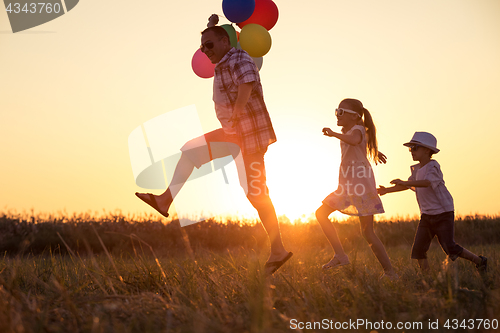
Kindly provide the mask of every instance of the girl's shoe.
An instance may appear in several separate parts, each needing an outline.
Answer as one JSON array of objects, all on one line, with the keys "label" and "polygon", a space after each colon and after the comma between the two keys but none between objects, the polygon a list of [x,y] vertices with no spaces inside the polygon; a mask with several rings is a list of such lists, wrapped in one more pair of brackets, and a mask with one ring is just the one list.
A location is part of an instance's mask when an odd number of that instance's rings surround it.
[{"label": "girl's shoe", "polygon": [[328,270],[337,267],[345,265],[350,264],[350,263],[349,259],[347,255],[340,256],[336,254],[335,254],[332,260],[330,260],[326,265],[325,263],[322,267],[323,270]]}]

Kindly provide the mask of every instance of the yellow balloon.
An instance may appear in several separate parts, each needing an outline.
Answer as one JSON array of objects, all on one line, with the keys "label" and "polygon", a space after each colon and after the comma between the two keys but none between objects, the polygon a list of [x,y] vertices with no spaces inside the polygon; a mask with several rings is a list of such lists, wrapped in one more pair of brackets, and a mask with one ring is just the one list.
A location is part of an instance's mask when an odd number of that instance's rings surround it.
[{"label": "yellow balloon", "polygon": [[256,24],[246,24],[241,30],[239,40],[242,49],[246,51],[251,57],[258,58],[263,56],[268,53],[271,47],[271,37],[267,29],[260,25]]}]

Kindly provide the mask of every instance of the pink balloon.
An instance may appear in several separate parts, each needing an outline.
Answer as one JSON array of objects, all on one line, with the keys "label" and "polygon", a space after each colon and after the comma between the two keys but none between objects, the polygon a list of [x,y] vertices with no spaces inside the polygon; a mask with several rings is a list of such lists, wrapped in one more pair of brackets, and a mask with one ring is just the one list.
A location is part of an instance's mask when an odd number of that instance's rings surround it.
[{"label": "pink balloon", "polygon": [[203,78],[210,78],[214,76],[214,69],[216,65],[217,64],[212,64],[209,58],[199,49],[194,53],[192,60],[192,68],[195,74],[200,77]]},{"label": "pink balloon", "polygon": [[279,14],[278,9],[275,3],[271,0],[256,0],[254,12],[250,18],[240,23],[236,24],[241,28],[248,24],[254,23],[262,26],[268,30],[272,29],[277,22]]}]

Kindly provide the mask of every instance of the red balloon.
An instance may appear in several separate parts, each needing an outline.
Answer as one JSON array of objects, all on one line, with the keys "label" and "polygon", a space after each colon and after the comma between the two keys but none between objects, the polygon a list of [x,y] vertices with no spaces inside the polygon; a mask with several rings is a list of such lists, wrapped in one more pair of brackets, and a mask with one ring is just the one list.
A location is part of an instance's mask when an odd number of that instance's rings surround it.
[{"label": "red balloon", "polygon": [[276,23],[278,19],[279,14],[278,9],[275,3],[271,0],[255,0],[255,8],[253,13],[251,17],[247,20],[237,24],[241,28],[246,25],[252,23],[260,25],[267,29],[268,31],[272,29]]},{"label": "red balloon", "polygon": [[212,64],[208,57],[199,49],[194,53],[192,60],[192,68],[195,74],[202,78],[210,78],[214,76],[214,69],[216,64]]}]

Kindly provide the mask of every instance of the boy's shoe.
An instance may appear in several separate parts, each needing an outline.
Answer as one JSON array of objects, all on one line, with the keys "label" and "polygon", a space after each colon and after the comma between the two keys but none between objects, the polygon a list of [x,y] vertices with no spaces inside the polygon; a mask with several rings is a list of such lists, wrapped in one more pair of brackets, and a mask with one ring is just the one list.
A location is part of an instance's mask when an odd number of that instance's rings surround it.
[{"label": "boy's shoe", "polygon": [[328,270],[337,267],[345,265],[350,264],[350,263],[349,259],[347,255],[340,256],[336,254],[335,254],[332,260],[330,260],[326,265],[325,263],[322,267],[323,270]]},{"label": "boy's shoe", "polygon": [[487,270],[487,258],[483,256],[479,256],[480,259],[481,257],[481,263],[477,265],[476,266],[477,269],[479,273],[485,273]]}]

